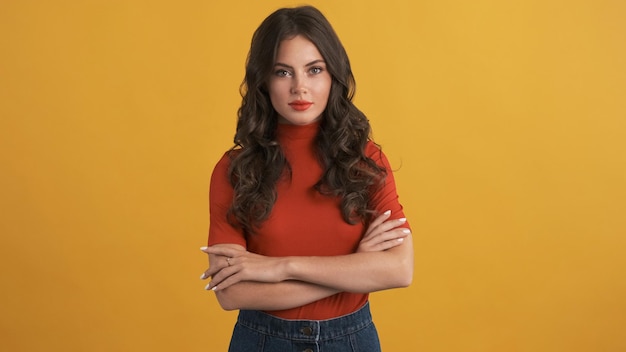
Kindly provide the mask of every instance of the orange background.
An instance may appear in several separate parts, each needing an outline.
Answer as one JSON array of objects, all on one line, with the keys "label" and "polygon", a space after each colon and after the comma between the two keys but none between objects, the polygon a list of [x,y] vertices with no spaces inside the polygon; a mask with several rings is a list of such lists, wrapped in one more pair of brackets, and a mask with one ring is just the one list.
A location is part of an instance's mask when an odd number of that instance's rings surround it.
[{"label": "orange background", "polygon": [[[415,280],[411,288],[372,294],[373,309],[385,351],[626,351],[626,72],[626,3],[617,0],[529,1],[313,1],[335,26],[351,58],[358,84],[356,103],[370,117],[376,138],[395,167],[400,195],[415,233]],[[208,178],[215,161],[231,145],[239,99],[238,89],[251,34],[265,16],[287,1],[55,1],[5,0],[0,3],[0,279],[0,349],[7,351],[225,351],[236,313],[223,311],[198,278],[207,265],[198,248],[206,243]]]}]

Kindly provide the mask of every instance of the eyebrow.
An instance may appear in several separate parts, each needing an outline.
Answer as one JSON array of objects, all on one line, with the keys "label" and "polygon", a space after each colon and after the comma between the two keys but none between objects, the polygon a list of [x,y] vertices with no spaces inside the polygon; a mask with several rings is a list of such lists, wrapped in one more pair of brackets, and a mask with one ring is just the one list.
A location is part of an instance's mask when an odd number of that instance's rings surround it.
[{"label": "eyebrow", "polygon": [[[306,64],[305,67],[307,67],[320,63],[324,63],[326,62],[322,59],[318,59],[316,60],[315,60]],[[279,66],[284,67],[289,69],[293,69],[293,67],[289,65],[282,63],[278,62],[273,66]]]}]

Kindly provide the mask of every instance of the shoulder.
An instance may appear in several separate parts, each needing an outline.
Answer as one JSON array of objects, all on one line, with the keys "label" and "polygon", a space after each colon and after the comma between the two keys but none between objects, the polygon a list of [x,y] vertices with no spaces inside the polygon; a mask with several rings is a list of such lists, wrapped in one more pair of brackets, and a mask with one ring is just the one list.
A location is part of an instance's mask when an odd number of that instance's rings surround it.
[{"label": "shoulder", "polygon": [[372,141],[369,139],[365,147],[365,155],[371,159],[379,165],[387,168],[389,167],[389,163],[387,158],[383,152],[381,146]]},{"label": "shoulder", "polygon": [[365,147],[365,153],[368,157],[372,157],[373,155],[382,153],[382,150],[380,146],[371,140],[368,140]]},{"label": "shoulder", "polygon": [[228,152],[225,152],[217,162],[214,167],[213,169],[212,176],[214,178],[221,175],[225,175],[230,166],[231,162],[232,162],[232,158],[230,157]]},{"label": "shoulder", "polygon": [[211,176],[211,184],[216,186],[219,185],[225,186],[226,185],[230,186],[229,175],[229,170],[233,162],[233,161],[240,152],[237,148],[236,150],[230,150],[225,152],[217,162],[214,167]]},{"label": "shoulder", "polygon": [[234,159],[241,153],[241,149],[235,149],[233,150],[229,150],[225,152],[217,162],[215,166],[214,167],[214,174],[216,171],[223,170],[228,170]]}]

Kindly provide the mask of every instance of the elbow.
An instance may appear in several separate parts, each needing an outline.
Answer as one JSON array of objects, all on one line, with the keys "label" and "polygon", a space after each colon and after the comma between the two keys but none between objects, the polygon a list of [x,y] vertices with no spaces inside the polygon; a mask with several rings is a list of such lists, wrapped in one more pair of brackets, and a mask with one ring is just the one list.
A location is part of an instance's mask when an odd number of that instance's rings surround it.
[{"label": "elbow", "polygon": [[402,256],[394,255],[387,263],[389,265],[384,267],[383,271],[381,271],[379,278],[383,279],[377,282],[382,286],[378,286],[374,289],[369,292],[381,290],[401,288],[409,287],[413,281],[413,266],[414,268],[412,252],[407,255]]},{"label": "elbow", "polygon": [[233,311],[239,309],[236,305],[226,303],[226,304],[221,301],[219,301],[220,306],[223,310],[228,311]]},{"label": "elbow", "polygon": [[408,287],[412,284],[413,278],[413,261],[411,257],[410,260],[403,260],[399,266],[396,271],[397,273],[396,279],[397,281],[396,283],[398,288],[404,288]]},{"label": "elbow", "polygon": [[226,288],[215,291],[215,295],[221,308],[228,311],[247,309],[259,309],[259,296],[251,293],[251,289],[249,285],[242,285],[242,283],[238,283]]},{"label": "elbow", "polygon": [[413,278],[413,270],[412,266],[408,268],[403,268],[399,271],[397,276],[396,277],[396,285],[394,285],[398,288],[404,288],[408,287],[412,284]]},{"label": "elbow", "polygon": [[399,262],[399,267],[398,269],[400,285],[399,287],[404,288],[408,287],[412,284],[413,280],[414,272],[414,256],[412,250],[412,241],[409,241],[410,246],[408,248],[410,249],[402,258]]},{"label": "elbow", "polygon": [[240,309],[239,304],[234,300],[225,292],[223,292],[228,290],[223,290],[225,291],[219,291],[215,292],[216,297],[221,308],[226,311],[231,311],[235,310]]},{"label": "elbow", "polygon": [[413,270],[411,269],[412,270],[408,270],[406,274],[403,275],[400,279],[399,286],[400,288],[404,288],[408,287],[412,284],[413,278]]},{"label": "elbow", "polygon": [[[372,292],[383,290],[402,288],[407,288],[412,284],[413,278],[413,272],[412,267],[407,267],[400,266],[393,268],[394,274],[386,276],[384,281],[380,281],[376,283],[374,287],[370,287],[367,291],[362,292]],[[354,291],[356,292],[360,292],[362,291]]]}]

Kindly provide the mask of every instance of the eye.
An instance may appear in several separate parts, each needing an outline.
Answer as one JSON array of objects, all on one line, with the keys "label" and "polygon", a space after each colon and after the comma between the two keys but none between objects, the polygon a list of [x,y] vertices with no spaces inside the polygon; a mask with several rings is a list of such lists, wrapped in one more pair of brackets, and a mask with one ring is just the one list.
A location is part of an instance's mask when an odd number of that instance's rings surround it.
[{"label": "eye", "polygon": [[282,69],[280,69],[275,71],[275,75],[279,77],[287,77],[291,76],[291,73],[289,71]]},{"label": "eye", "polygon": [[321,67],[319,67],[315,66],[317,67],[312,67],[309,71],[310,73],[315,75],[319,74],[323,72],[323,68]]}]

